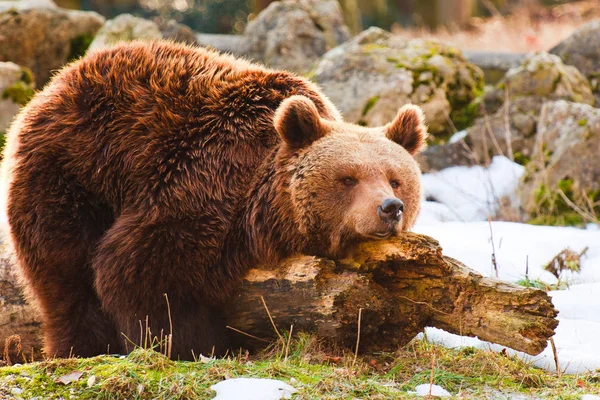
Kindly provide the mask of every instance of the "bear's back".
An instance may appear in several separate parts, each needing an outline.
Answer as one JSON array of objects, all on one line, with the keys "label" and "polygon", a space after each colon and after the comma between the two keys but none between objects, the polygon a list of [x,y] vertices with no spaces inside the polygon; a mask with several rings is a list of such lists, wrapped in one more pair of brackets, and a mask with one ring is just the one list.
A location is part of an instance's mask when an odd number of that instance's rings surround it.
[{"label": "bear's back", "polygon": [[[246,188],[252,175],[264,157],[279,141],[272,125],[272,115],[283,99],[295,94],[303,94],[313,99],[326,118],[338,118],[337,112],[310,82],[286,72],[272,71],[245,61],[203,49],[167,42],[135,42],[95,52],[63,69],[23,112],[20,125],[8,135],[19,135],[18,156],[27,154],[27,162],[42,165],[52,163],[117,212],[129,203],[147,201],[159,207],[172,206],[174,191],[181,198],[204,196],[217,201],[230,201]],[[206,199],[196,199],[203,204]]]}]

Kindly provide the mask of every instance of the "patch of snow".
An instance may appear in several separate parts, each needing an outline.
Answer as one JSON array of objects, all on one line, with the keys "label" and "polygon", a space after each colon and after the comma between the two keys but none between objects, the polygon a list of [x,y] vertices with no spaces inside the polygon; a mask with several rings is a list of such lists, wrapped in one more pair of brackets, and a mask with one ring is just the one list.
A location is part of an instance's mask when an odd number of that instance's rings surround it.
[{"label": "patch of snow", "polygon": [[[495,157],[489,167],[453,167],[434,173],[423,175],[424,197],[435,201],[423,201],[422,211],[413,230],[433,237],[439,241],[445,255],[455,258],[485,276],[495,276],[492,260],[492,237],[499,278],[514,283],[527,277],[531,280],[537,279],[550,284],[556,283],[556,277],[542,268],[555,256],[566,247],[578,252],[588,249],[581,261],[581,273],[564,272],[560,279],[569,283],[568,289],[549,293],[557,310],[559,323],[554,338],[561,369],[567,373],[580,373],[600,368],[600,291],[600,225],[591,223],[584,229],[541,226],[504,222],[491,222],[491,230],[486,218],[496,212],[499,199],[506,195],[515,204],[515,191],[525,169],[504,157]],[[498,351],[505,348],[476,338],[462,337],[434,328],[426,328],[426,334],[429,339],[449,347],[461,347],[470,346]],[[549,345],[541,354],[535,357],[508,349],[507,351],[550,371],[555,371],[555,361]]]},{"label": "patch of snow", "polygon": [[581,400],[600,400],[600,396],[590,394],[586,394],[581,397]]},{"label": "patch of snow", "polygon": [[451,394],[449,392],[439,385],[422,384],[415,387],[415,391],[410,393],[419,395],[420,396],[426,396],[430,395],[440,397],[451,397]]},{"label": "patch of snow", "polygon": [[[574,228],[537,226],[505,222],[491,222],[492,227],[499,278],[513,283],[524,278],[527,263],[530,279],[539,279],[548,283],[556,283],[556,277],[541,268],[566,246],[578,252],[588,248],[581,261],[581,274],[566,273],[561,279],[570,283],[569,289],[549,292],[557,309],[559,323],[554,339],[561,368],[566,373],[590,372],[600,367],[600,295],[600,231]],[[494,276],[492,261],[492,247],[489,222],[478,222],[464,223],[455,222],[417,226],[414,231],[434,237],[439,241],[445,254],[457,259],[486,276]],[[449,347],[461,347],[470,346],[500,351],[504,347],[472,338],[462,337],[433,328],[427,328],[427,338]],[[537,366],[555,372],[555,361],[551,350],[548,346],[540,355],[534,357],[515,351],[508,351],[532,362]]]},{"label": "patch of snow", "polygon": [[210,387],[217,393],[213,400],[237,400],[241,399],[248,400],[268,400],[291,399],[292,394],[296,392],[296,389],[282,381],[270,379],[246,378],[235,378],[222,381]]},{"label": "patch of snow", "polygon": [[[529,279],[539,279],[548,283],[556,283],[557,279],[550,273],[541,268],[567,246],[577,253],[588,247],[587,253],[582,257],[581,273],[565,273],[562,279],[574,284],[600,282],[600,232],[567,227],[559,227],[537,226],[518,223],[492,221],[491,226],[499,278],[513,283],[525,278],[527,266]],[[439,241],[445,255],[455,258],[464,263],[471,268],[487,276],[494,276],[492,257],[492,244],[490,230],[490,225],[487,221],[464,223],[458,222],[416,225],[413,231],[431,236]]]},{"label": "patch of snow", "polygon": [[474,166],[458,166],[423,175],[422,180],[423,194],[425,199],[435,199],[434,203],[442,203],[446,209],[431,205],[432,201],[425,201],[422,205],[422,210],[417,224],[430,224],[434,222],[461,221],[486,221],[489,215],[495,215],[498,209],[499,200],[507,196],[513,204],[516,200],[515,192],[520,179],[524,172],[524,167],[515,163],[503,156],[495,156],[488,167]]},{"label": "patch of snow", "polygon": [[467,130],[462,130],[453,134],[448,141],[449,145],[450,144],[458,142],[463,139],[466,138],[467,134]]}]

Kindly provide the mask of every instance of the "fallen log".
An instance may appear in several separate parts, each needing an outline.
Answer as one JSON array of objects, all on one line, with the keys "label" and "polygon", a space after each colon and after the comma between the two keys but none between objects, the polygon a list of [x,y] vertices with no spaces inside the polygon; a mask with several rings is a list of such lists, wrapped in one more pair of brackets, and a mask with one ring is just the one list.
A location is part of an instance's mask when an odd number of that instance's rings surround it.
[{"label": "fallen log", "polygon": [[[359,309],[361,314],[359,351],[392,350],[407,343],[429,325],[460,335],[472,336],[534,355],[543,350],[558,324],[556,311],[549,296],[541,290],[523,287],[482,276],[452,258],[444,256],[438,242],[424,235],[405,233],[398,237],[363,243],[344,259],[334,261],[310,256],[300,256],[289,259],[279,265],[257,267],[249,271],[236,295],[226,307],[226,320],[231,328],[230,335],[239,346],[255,347],[263,342],[238,332],[269,340],[276,338],[273,322],[279,329],[288,329],[293,325],[295,331],[314,332],[318,337],[352,348],[356,345]],[[39,348],[39,321],[31,307],[24,303],[13,274],[1,274],[0,343],[9,335],[19,334],[24,349]],[[8,271],[12,265],[5,260],[5,266]]]}]

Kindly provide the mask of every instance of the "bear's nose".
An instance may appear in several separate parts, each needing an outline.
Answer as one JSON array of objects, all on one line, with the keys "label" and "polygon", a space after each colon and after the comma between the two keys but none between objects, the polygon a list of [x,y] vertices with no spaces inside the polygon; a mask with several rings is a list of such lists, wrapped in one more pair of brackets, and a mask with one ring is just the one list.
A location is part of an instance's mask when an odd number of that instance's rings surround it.
[{"label": "bear's nose", "polygon": [[402,212],[404,211],[404,203],[400,200],[396,198],[389,198],[384,200],[380,206],[378,206],[378,214],[382,220],[389,223],[392,222],[396,222],[400,220]]}]

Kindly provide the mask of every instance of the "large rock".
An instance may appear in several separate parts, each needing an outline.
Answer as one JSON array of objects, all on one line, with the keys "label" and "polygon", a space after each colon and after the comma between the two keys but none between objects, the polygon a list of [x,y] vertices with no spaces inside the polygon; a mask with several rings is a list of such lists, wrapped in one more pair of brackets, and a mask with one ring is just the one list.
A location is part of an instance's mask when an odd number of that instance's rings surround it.
[{"label": "large rock", "polygon": [[477,160],[481,162],[489,162],[492,156],[498,154],[509,156],[511,152],[516,161],[524,164],[531,158],[534,144],[537,124],[541,108],[545,101],[561,99],[593,105],[595,101],[589,81],[575,67],[566,65],[557,56],[545,53],[529,55],[519,67],[509,70],[504,78],[488,96],[501,99],[499,108],[488,110],[489,115],[479,118],[468,131],[466,141],[472,149]]},{"label": "large rock", "polygon": [[58,69],[68,61],[83,54],[96,32],[104,22],[104,18],[96,13],[61,9],[54,6],[52,2],[36,0],[32,1],[25,0],[18,2],[7,2],[19,5],[7,8],[0,6],[0,61],[11,61],[31,69],[39,85],[43,85],[49,78],[53,70]]},{"label": "large rock", "polygon": [[482,69],[485,78],[485,82],[489,84],[495,84],[499,82],[510,69],[518,67],[528,55],[521,53],[500,52],[480,51],[467,51],[462,52],[467,60]]},{"label": "large rock", "polygon": [[[588,105],[563,101],[553,101],[545,104],[542,108],[537,128],[538,132],[535,143],[532,160],[528,165],[519,190],[523,209],[533,218],[533,222],[548,224],[583,224],[586,220],[584,214],[597,219],[600,215],[600,110]],[[559,189],[566,196],[568,201],[560,194]]]},{"label": "large rock", "polygon": [[90,52],[105,48],[111,47],[121,42],[136,40],[158,40],[163,39],[190,44],[198,44],[195,33],[188,27],[173,20],[171,20],[158,24],[152,21],[137,17],[130,14],[122,14],[112,19],[107,21],[97,33],[88,50]]},{"label": "large rock", "polygon": [[151,21],[136,17],[130,14],[121,14],[115,18],[107,21],[97,33],[93,41],[90,45],[88,51],[91,52],[100,49],[110,47],[122,41],[141,40],[158,40],[164,37],[158,25]]},{"label": "large rock", "polygon": [[0,62],[0,143],[4,144],[4,135],[14,117],[22,106],[27,103],[34,93],[34,83],[32,74],[29,69],[10,62]]},{"label": "large rock", "polygon": [[550,53],[558,55],[567,64],[577,67],[590,81],[594,91],[600,91],[600,20],[596,20],[586,24],[579,28],[569,37],[550,50]]},{"label": "large rock", "polygon": [[300,73],[308,72],[311,68],[311,63],[330,49],[342,43],[350,38],[349,30],[344,23],[341,9],[337,0],[285,0],[272,3],[247,25],[244,34],[247,40],[246,52],[249,57],[262,62],[271,67],[284,69]]},{"label": "large rock", "polygon": [[483,91],[483,75],[480,69],[466,61],[460,51],[435,42],[416,39],[408,40],[377,28],[370,28],[351,40],[325,54],[314,71],[313,78],[323,89],[325,93],[338,107],[348,121],[371,126],[380,125],[392,120],[400,106],[407,103],[419,104],[424,110],[430,134],[450,133],[449,117],[459,129],[468,124],[477,107],[471,103]]}]

